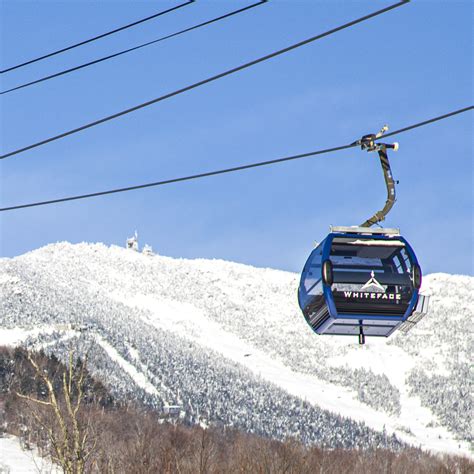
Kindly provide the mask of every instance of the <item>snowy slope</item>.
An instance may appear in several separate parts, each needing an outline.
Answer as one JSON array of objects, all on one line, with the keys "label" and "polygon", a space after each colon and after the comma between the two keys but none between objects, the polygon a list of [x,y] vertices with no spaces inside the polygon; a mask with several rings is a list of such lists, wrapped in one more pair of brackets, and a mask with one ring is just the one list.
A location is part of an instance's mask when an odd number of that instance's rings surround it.
[{"label": "snowy slope", "polygon": [[[431,313],[407,336],[401,334],[388,339],[368,339],[368,345],[360,347],[353,338],[320,337],[313,334],[300,314],[296,302],[297,275],[276,270],[263,269],[222,261],[172,259],[160,256],[145,256],[130,250],[100,245],[60,243],[48,246],[20,257],[0,260],[0,291],[4,292],[0,304],[0,339],[8,343],[29,342],[61,352],[72,340],[80,347],[95,347],[95,369],[123,396],[136,396],[153,405],[181,404],[194,421],[234,424],[249,430],[279,437],[295,434],[310,442],[335,443],[338,437],[326,431],[322,424],[338,426],[342,445],[391,443],[363,430],[360,422],[379,432],[394,433],[403,441],[437,451],[467,452],[472,436],[472,379],[469,375],[469,356],[472,352],[472,301],[474,278],[441,274],[429,275],[424,282],[424,291],[433,296]],[[321,412],[317,408],[354,420],[355,426]],[[275,406],[271,414],[265,404]]]},{"label": "snowy slope", "polygon": [[61,472],[50,462],[40,456],[36,449],[24,449],[21,445],[18,438],[13,436],[0,437],[0,473],[5,474],[33,474],[44,473],[53,474]]}]

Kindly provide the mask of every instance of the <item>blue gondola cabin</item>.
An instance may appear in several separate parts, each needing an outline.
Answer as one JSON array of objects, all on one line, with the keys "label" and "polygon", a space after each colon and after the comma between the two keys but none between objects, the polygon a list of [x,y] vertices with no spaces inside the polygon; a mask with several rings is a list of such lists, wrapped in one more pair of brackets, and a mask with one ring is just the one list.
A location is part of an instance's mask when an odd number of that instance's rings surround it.
[{"label": "blue gondola cabin", "polygon": [[406,240],[395,229],[381,229],[334,227],[331,232],[311,253],[303,269],[298,294],[299,305],[307,322],[317,334],[350,335],[358,336],[361,344],[365,343],[365,336],[388,336],[398,329],[408,330],[426,314],[428,299],[418,294],[421,283],[421,270],[414,252]]}]

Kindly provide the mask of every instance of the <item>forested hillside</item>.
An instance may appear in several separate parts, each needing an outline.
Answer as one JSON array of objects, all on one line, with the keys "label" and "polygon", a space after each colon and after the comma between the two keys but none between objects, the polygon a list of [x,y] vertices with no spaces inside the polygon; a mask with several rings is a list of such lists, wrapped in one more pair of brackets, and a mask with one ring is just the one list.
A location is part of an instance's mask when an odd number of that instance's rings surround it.
[{"label": "forested hillside", "polygon": [[365,347],[358,347],[356,339],[315,336],[300,315],[296,302],[297,274],[220,261],[175,259],[96,244],[77,244],[60,243],[48,246],[20,257],[0,260],[0,309],[2,338],[64,357],[72,345],[82,354],[89,353],[90,371],[103,381],[117,399],[135,398],[150,408],[178,407],[184,420],[204,426],[229,426],[281,440],[295,436],[304,443],[343,448],[364,447],[397,449],[405,443],[441,451],[467,453],[472,439],[472,377],[467,376],[472,337],[469,326],[473,313],[474,278],[439,274],[426,276],[423,289],[432,296],[430,313],[411,333],[381,340],[370,339]]}]

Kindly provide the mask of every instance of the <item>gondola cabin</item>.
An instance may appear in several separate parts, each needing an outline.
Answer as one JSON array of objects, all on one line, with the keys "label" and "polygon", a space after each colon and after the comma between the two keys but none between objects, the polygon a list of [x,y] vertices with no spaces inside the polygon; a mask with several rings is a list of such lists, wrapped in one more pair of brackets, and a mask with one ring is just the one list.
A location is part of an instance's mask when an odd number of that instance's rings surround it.
[{"label": "gondola cabin", "polygon": [[316,333],[321,334],[358,336],[361,344],[365,343],[365,336],[388,336],[398,329],[407,331],[426,314],[428,298],[419,294],[422,276],[416,256],[408,242],[394,229],[373,229],[365,227],[332,227],[330,233],[311,253],[303,269],[298,294],[299,305],[307,322]]}]

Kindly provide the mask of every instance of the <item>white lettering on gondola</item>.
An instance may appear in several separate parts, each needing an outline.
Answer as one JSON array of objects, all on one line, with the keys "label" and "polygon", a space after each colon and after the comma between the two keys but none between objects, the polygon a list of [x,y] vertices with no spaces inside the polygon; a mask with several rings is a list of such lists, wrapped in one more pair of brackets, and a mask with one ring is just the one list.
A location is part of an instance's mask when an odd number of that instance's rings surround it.
[{"label": "white lettering on gondola", "polygon": [[344,298],[363,299],[370,299],[383,300],[400,301],[401,299],[401,294],[387,293],[366,292],[344,291]]}]

